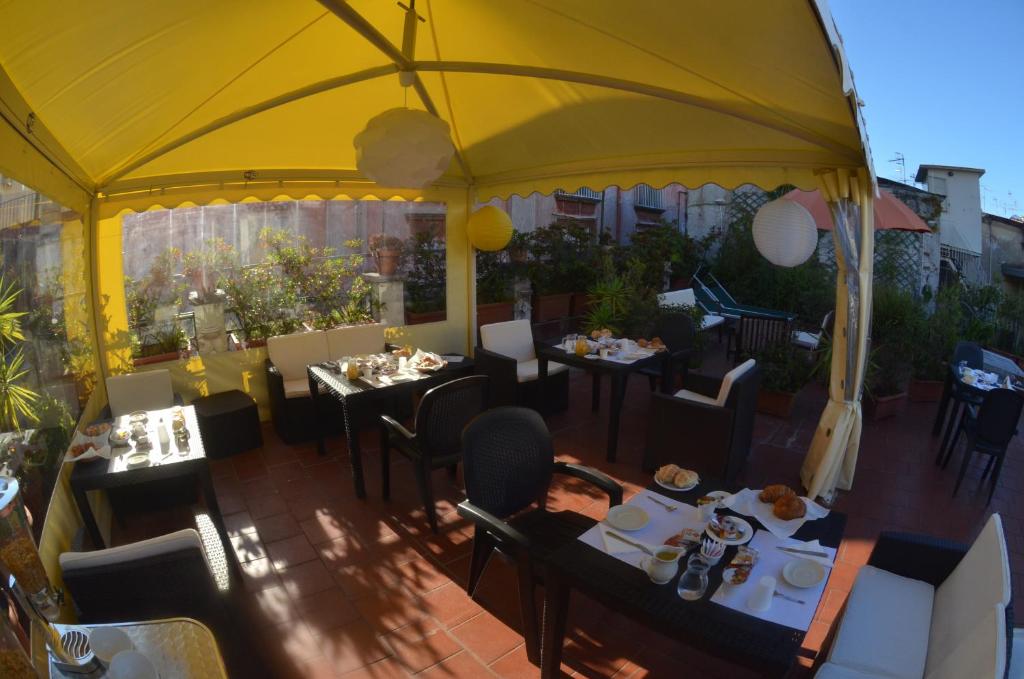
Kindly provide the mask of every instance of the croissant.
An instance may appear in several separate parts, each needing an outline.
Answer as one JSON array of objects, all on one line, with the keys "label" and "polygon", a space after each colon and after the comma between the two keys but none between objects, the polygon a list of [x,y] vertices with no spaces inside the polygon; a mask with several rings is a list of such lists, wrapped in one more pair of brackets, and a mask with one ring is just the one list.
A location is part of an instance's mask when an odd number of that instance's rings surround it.
[{"label": "croissant", "polygon": [[656,473],[655,477],[657,481],[668,484],[673,484],[676,474],[682,470],[676,464],[669,464],[659,468]]},{"label": "croissant", "polygon": [[806,507],[801,499],[794,494],[784,496],[776,500],[773,507],[773,512],[775,516],[783,520],[790,520],[804,517],[806,513]]},{"label": "croissant", "polygon": [[761,502],[770,503],[774,503],[781,498],[789,496],[794,496],[797,494],[792,489],[785,485],[781,484],[773,484],[765,487],[761,492],[758,497]]}]

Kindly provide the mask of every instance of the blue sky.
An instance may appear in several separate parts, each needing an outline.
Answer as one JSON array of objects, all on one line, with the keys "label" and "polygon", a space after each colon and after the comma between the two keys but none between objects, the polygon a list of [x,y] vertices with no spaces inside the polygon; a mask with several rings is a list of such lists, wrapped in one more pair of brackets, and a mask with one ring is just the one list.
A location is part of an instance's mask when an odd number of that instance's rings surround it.
[{"label": "blue sky", "polygon": [[911,182],[920,163],[985,168],[982,180],[983,210],[1000,215],[1024,214],[1024,47],[1024,0],[830,0],[830,5],[845,46],[861,97],[866,104],[865,113],[877,175],[899,180],[898,165],[888,162],[898,151],[905,155],[907,176]]}]

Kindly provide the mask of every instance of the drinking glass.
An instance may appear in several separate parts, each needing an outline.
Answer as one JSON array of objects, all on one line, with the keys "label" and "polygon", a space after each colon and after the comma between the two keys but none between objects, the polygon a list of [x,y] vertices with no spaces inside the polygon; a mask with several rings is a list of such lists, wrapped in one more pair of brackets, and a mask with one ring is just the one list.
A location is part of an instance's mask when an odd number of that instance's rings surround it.
[{"label": "drinking glass", "polygon": [[708,586],[708,571],[711,564],[699,554],[695,554],[688,560],[687,569],[681,577],[678,584],[677,591],[678,595],[685,600],[698,600],[704,595]]}]

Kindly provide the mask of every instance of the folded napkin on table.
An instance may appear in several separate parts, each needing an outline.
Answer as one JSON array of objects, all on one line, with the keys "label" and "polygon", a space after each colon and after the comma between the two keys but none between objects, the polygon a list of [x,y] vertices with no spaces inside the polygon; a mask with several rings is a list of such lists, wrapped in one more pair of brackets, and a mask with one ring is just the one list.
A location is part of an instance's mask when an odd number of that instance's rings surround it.
[{"label": "folded napkin on table", "polygon": [[828,515],[829,510],[804,497],[800,498],[804,503],[806,510],[805,516],[798,519],[782,520],[774,515],[772,504],[761,502],[758,498],[760,491],[746,488],[730,497],[723,500],[721,505],[737,513],[755,518],[773,534],[780,538],[789,538],[807,521],[822,518]]}]

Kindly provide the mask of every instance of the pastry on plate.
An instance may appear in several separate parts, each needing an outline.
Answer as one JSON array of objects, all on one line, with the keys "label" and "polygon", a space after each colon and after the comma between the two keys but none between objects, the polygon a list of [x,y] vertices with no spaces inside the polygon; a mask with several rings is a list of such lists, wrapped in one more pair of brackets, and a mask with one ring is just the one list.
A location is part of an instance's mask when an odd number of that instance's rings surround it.
[{"label": "pastry on plate", "polygon": [[782,484],[773,484],[765,487],[760,493],[758,497],[761,502],[770,503],[774,503],[781,498],[791,496],[796,496],[796,492],[787,486]]},{"label": "pastry on plate", "polygon": [[681,471],[681,468],[674,464],[669,464],[661,467],[656,471],[655,478],[658,482],[669,484],[673,483],[673,481],[677,472]]},{"label": "pastry on plate", "polygon": [[679,469],[676,473],[671,483],[678,488],[688,488],[697,484],[699,480],[699,475],[695,471],[687,469]]},{"label": "pastry on plate", "polygon": [[708,523],[708,530],[716,537],[722,540],[735,540],[741,538],[743,534],[743,529],[731,516],[716,516]]},{"label": "pastry on plate", "polygon": [[794,494],[782,497],[775,501],[773,508],[773,512],[775,516],[783,520],[790,520],[804,517],[806,513],[806,507],[802,499]]},{"label": "pastry on plate", "polygon": [[701,535],[697,530],[688,528],[673,535],[666,539],[664,544],[671,546],[689,549],[698,545],[701,543]]}]

